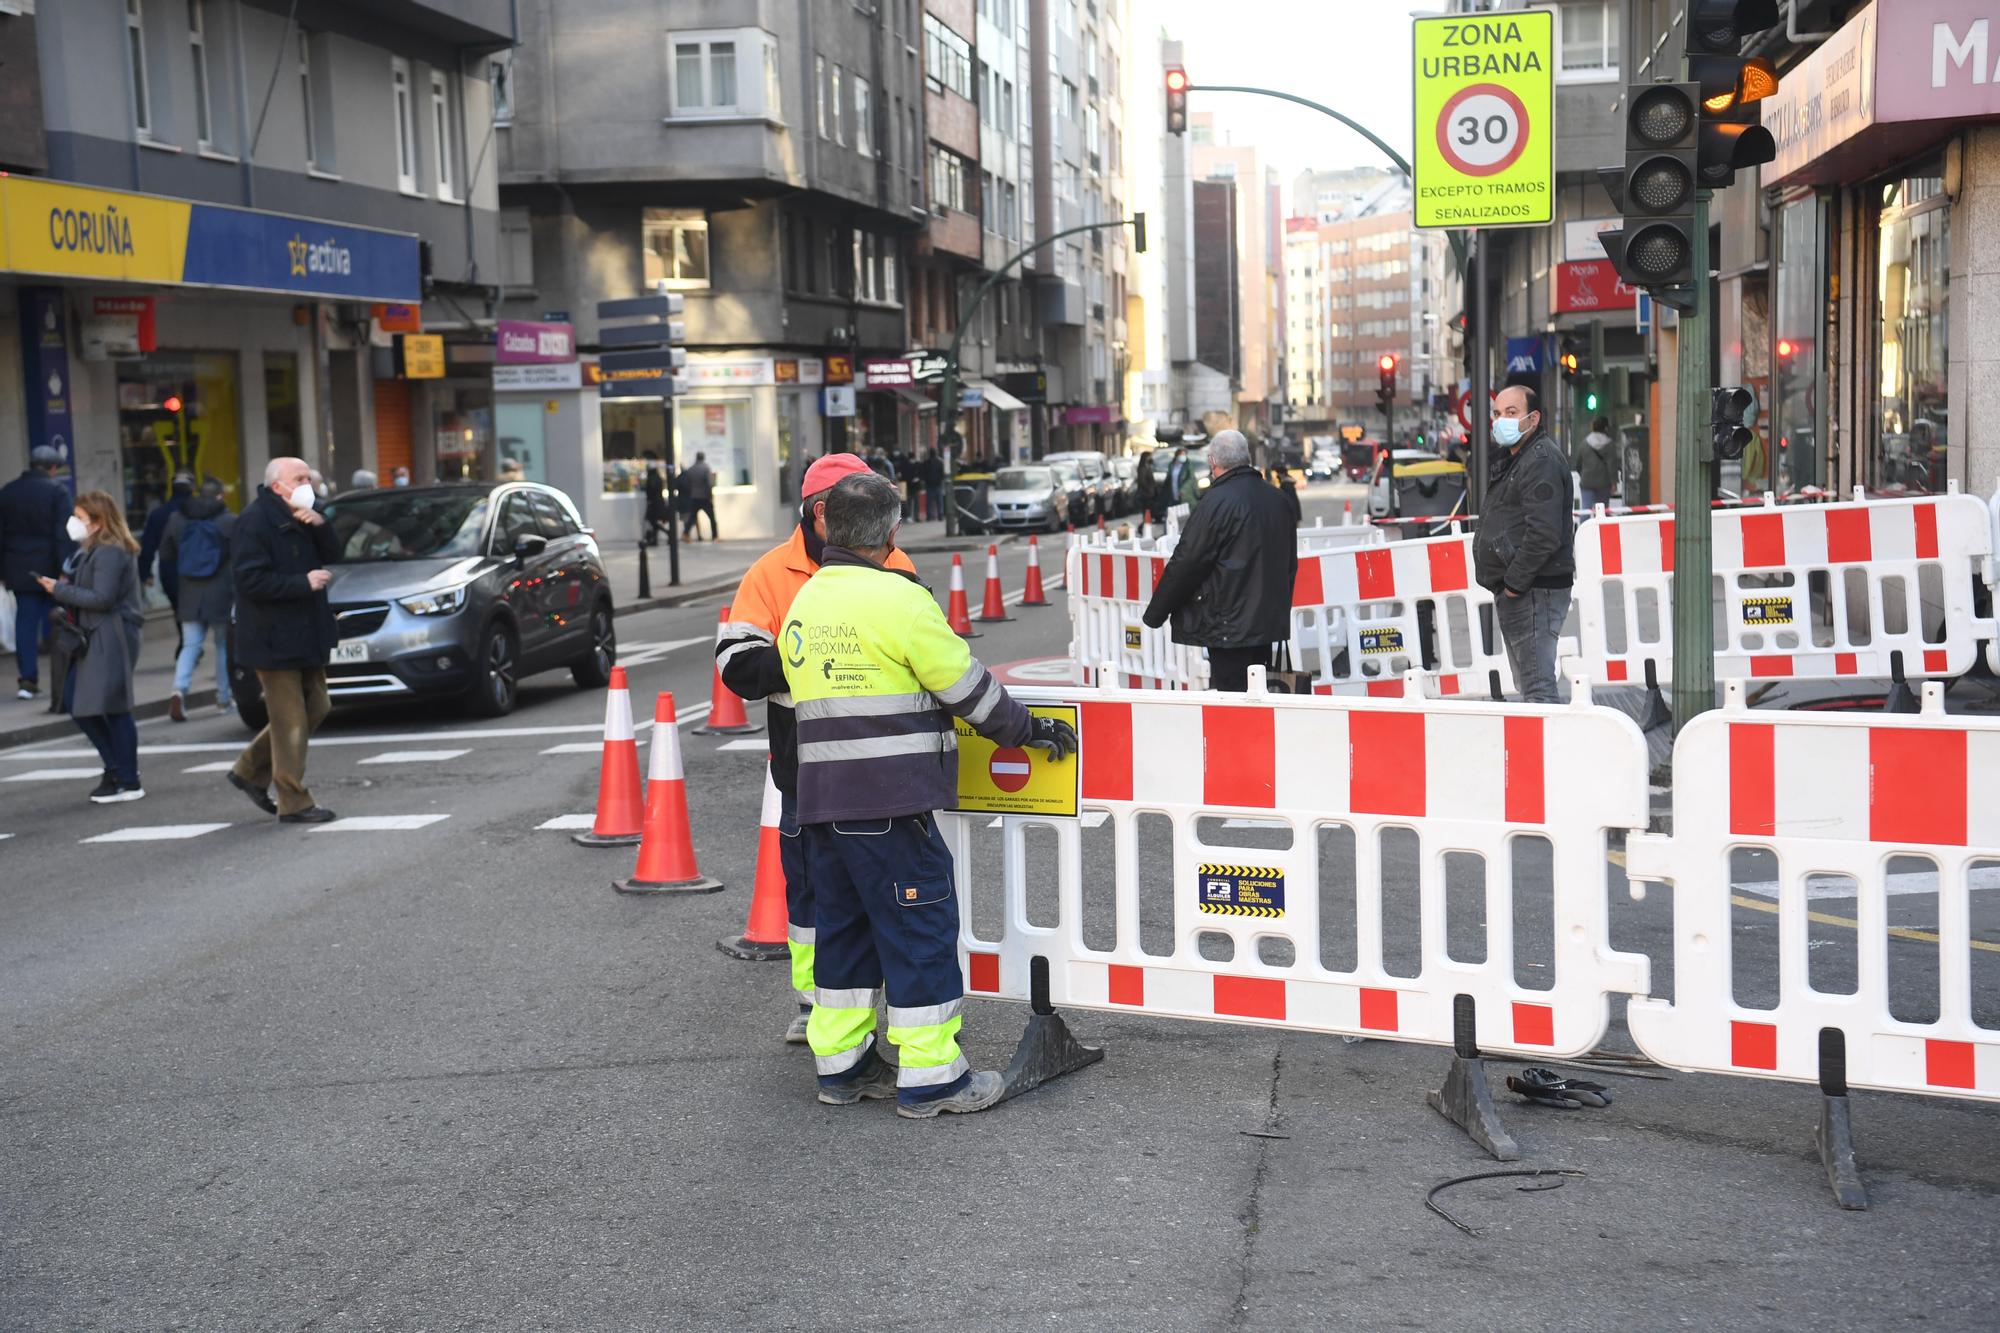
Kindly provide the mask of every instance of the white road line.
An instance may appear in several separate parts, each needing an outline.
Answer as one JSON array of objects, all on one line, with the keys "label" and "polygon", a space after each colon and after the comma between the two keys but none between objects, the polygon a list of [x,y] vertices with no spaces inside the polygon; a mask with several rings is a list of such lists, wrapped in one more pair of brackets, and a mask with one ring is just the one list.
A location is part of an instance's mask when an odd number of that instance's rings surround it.
[{"label": "white road line", "polygon": [[617,651],[617,664],[626,667],[645,665],[660,660],[673,651],[697,644],[715,644],[715,637],[711,635],[699,637],[660,642],[619,643]]},{"label": "white road line", "polygon": [[561,815],[551,818],[536,826],[538,830],[584,830],[592,828],[595,822],[595,815],[591,813]]},{"label": "white road line", "polygon": [[470,752],[466,749],[450,749],[446,750],[412,750],[384,752],[359,761],[361,765],[395,764],[440,762],[455,759]]},{"label": "white road line", "polygon": [[186,774],[206,774],[227,772],[232,770],[234,766],[234,761],[224,760],[191,766],[181,770]]},{"label": "white road line", "polygon": [[539,755],[586,754],[597,754],[602,752],[603,744],[600,740],[564,743],[540,750]]},{"label": "white road line", "polygon": [[85,844],[186,840],[229,827],[228,822],[147,826],[119,829],[80,840]]},{"label": "white road line", "polygon": [[314,833],[392,831],[403,831],[419,829],[449,818],[449,814],[417,814],[343,817],[329,823],[313,827],[310,831]]},{"label": "white road line", "polygon": [[[1934,871],[1893,872],[1884,877],[1883,894],[1888,897],[1938,892],[1940,876]],[[1856,898],[1855,882],[1843,876],[1810,873],[1806,878],[1805,897],[1808,902]],[[1989,863],[1969,868],[1966,877],[1967,891],[2000,888],[2000,867]],[[1737,882],[1731,888],[1774,901],[1779,895],[1779,885],[1773,881]]]},{"label": "white road line", "polygon": [[[1003,596],[1003,603],[1007,605],[1019,605],[1025,595],[1025,586]],[[1044,579],[1044,591],[1062,586],[1064,575],[1058,574]]]},{"label": "white road line", "polygon": [[765,739],[739,739],[727,742],[717,747],[718,751],[746,751],[769,752],[769,742]]},{"label": "white road line", "polygon": [[101,768],[85,768],[57,768],[33,770],[0,778],[0,782],[20,782],[78,778],[98,776],[102,773]]}]

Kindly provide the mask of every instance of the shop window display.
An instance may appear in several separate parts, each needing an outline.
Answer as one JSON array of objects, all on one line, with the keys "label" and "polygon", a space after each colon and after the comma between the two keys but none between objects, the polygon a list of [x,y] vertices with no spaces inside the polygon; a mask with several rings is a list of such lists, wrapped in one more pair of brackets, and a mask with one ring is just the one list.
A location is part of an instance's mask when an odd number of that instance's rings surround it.
[{"label": "shop window display", "polygon": [[642,493],[645,470],[644,453],[651,452],[664,459],[666,455],[665,436],[665,416],[662,402],[652,399],[607,399],[601,403],[603,490],[606,495]]},{"label": "shop window display", "polygon": [[147,513],[167,497],[174,473],[185,468],[201,480],[212,476],[223,484],[225,503],[239,510],[246,496],[242,472],[238,360],[230,353],[165,353],[117,364],[117,391],[120,452],[128,523],[142,525]]},{"label": "shop window display", "polygon": [[1875,483],[1879,486],[1926,492],[1944,491],[1948,475],[1947,338],[1950,267],[1949,202],[1938,175],[1910,175],[1881,186],[1877,275],[1879,408]]}]

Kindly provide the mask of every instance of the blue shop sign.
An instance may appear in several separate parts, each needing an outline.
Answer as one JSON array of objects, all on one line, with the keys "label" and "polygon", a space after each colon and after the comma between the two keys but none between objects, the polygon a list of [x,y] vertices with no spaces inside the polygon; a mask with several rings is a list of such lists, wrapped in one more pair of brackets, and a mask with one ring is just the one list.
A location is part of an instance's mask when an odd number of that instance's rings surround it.
[{"label": "blue shop sign", "polygon": [[1539,334],[1522,337],[1508,337],[1507,342],[1507,374],[1540,373],[1542,369],[1541,356],[1543,338]]},{"label": "blue shop sign", "polygon": [[417,302],[423,299],[419,245],[417,236],[258,212],[196,204],[190,210],[183,283],[380,302]]}]

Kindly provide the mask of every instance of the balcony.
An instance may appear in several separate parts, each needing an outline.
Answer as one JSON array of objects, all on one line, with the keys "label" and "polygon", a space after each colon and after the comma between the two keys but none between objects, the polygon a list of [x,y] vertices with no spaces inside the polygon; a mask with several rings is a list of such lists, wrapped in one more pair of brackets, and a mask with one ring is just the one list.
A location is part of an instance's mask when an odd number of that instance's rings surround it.
[{"label": "balcony", "polygon": [[510,0],[347,0],[346,9],[376,18],[385,23],[456,46],[479,50],[495,50],[513,46],[516,37]]}]

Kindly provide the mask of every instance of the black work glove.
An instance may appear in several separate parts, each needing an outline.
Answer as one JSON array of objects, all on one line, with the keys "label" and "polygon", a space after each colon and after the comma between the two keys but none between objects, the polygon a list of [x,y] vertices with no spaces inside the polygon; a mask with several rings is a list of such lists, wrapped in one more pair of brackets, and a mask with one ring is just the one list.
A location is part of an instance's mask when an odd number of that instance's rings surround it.
[{"label": "black work glove", "polygon": [[1069,723],[1059,719],[1037,716],[1033,720],[1033,733],[1027,745],[1049,751],[1052,762],[1060,762],[1077,753],[1079,746],[1077,733]]},{"label": "black work glove", "polygon": [[1531,1103],[1567,1110],[1607,1106],[1612,1100],[1610,1092],[1603,1084],[1565,1077],[1550,1069],[1537,1067],[1523,1068],[1520,1075],[1507,1077],[1507,1087]]}]

